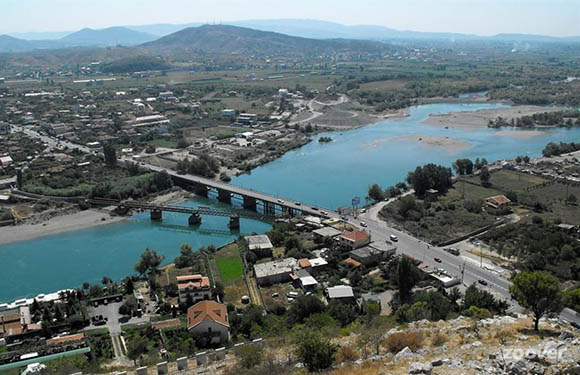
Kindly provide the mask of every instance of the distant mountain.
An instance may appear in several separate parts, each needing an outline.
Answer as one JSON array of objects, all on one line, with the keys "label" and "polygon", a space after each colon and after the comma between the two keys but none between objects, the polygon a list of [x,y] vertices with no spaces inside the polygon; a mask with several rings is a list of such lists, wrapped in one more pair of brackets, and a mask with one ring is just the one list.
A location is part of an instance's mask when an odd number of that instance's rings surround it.
[{"label": "distant mountain", "polygon": [[12,33],[6,34],[19,39],[30,40],[51,40],[60,39],[68,35],[73,33],[73,31],[62,31],[58,32],[32,32]]},{"label": "distant mountain", "polygon": [[18,52],[27,51],[31,49],[30,42],[28,41],[12,37],[8,35],[0,35],[0,52]]},{"label": "distant mountain", "polygon": [[150,25],[130,26],[124,26],[127,28],[133,30],[150,34],[160,37],[165,36],[190,27],[198,27],[204,24],[202,23],[190,23],[186,24],[154,24]]},{"label": "distant mountain", "polygon": [[112,27],[109,28],[97,30],[86,28],[66,36],[58,40],[61,43],[68,46],[92,46],[135,45],[145,43],[156,39],[157,37],[153,35],[133,30],[123,27]]},{"label": "distant mountain", "polygon": [[146,43],[139,47],[160,52],[170,50],[180,50],[186,52],[196,52],[217,54],[260,55],[304,55],[324,53],[349,52],[364,52],[375,53],[390,49],[388,45],[379,42],[341,39],[325,40],[310,39],[228,25],[205,25],[198,27],[188,28],[166,36],[152,42]]}]

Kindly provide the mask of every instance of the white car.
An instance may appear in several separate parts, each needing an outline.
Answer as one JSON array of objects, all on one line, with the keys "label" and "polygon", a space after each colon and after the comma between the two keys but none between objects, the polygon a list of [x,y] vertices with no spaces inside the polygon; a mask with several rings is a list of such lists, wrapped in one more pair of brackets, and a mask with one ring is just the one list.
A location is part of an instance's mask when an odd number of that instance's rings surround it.
[{"label": "white car", "polygon": [[394,235],[390,235],[390,237],[389,237],[391,241],[396,242],[398,241],[398,237]]},{"label": "white car", "polygon": [[362,227],[366,227],[367,226],[366,222],[362,221],[361,220],[360,224]]}]

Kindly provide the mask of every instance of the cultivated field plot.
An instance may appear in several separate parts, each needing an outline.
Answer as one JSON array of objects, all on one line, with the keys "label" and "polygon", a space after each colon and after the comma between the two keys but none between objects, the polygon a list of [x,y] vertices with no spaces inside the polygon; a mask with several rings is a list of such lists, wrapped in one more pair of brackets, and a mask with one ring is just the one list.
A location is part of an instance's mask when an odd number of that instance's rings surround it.
[{"label": "cultivated field plot", "polygon": [[445,201],[455,201],[464,199],[467,200],[484,200],[489,197],[500,194],[504,194],[503,191],[497,189],[493,186],[488,188],[478,185],[461,181],[457,181],[454,185],[444,197],[440,198],[440,200]]},{"label": "cultivated field plot", "polygon": [[210,262],[216,281],[220,281],[224,286],[225,295],[224,300],[225,303],[231,303],[240,307],[242,296],[248,296],[249,294],[246,284],[243,278],[243,265],[237,244],[233,243],[223,248],[211,256]]},{"label": "cultivated field plot", "polygon": [[361,90],[386,90],[399,89],[404,88],[408,81],[400,80],[384,80],[380,81],[365,83],[359,86]]}]

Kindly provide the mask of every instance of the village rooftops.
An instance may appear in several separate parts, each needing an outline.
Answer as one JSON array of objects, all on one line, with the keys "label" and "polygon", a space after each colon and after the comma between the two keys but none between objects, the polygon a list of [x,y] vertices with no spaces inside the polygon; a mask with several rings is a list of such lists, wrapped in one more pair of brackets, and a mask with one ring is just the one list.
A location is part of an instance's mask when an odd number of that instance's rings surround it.
[{"label": "village rooftops", "polygon": [[206,300],[208,301],[202,301],[189,308],[187,313],[188,317],[188,329],[192,328],[204,321],[212,321],[227,327],[229,327],[229,324],[226,306],[214,301]]},{"label": "village rooftops", "polygon": [[198,274],[195,275],[179,276],[176,277],[178,285],[178,289],[194,288],[195,289],[206,288],[210,286],[209,278]]},{"label": "village rooftops", "polygon": [[365,240],[369,238],[369,234],[366,231],[359,230],[350,232],[349,231],[343,232],[342,237],[347,240],[353,242],[357,242]]},{"label": "village rooftops", "polygon": [[314,234],[324,238],[330,237],[334,237],[341,234],[342,232],[334,228],[330,227],[324,227],[313,231],[313,235]]},{"label": "village rooftops", "polygon": [[352,288],[352,287],[344,285],[340,285],[328,288],[327,287],[327,292],[329,299],[344,298],[354,298],[354,294]]},{"label": "village rooftops", "polygon": [[297,266],[297,260],[294,258],[288,258],[264,263],[261,263],[254,265],[254,270],[256,278],[268,277],[268,276],[281,274],[286,273],[291,274]]},{"label": "village rooftops", "polygon": [[254,236],[246,236],[245,239],[248,244],[249,250],[262,249],[270,249],[274,248],[270,240],[267,235],[256,235]]}]

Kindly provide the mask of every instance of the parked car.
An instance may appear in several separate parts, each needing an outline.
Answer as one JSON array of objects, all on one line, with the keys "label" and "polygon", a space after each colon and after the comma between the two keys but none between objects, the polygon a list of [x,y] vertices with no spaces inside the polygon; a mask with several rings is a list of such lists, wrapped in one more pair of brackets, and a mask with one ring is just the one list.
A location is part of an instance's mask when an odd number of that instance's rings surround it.
[{"label": "parked car", "polygon": [[366,222],[362,221],[361,220],[360,225],[363,227],[367,227],[367,226]]},{"label": "parked car", "polygon": [[478,282],[479,283],[482,285],[486,286],[487,285],[488,285],[487,281],[483,280],[484,279],[479,279]]},{"label": "parked car", "polygon": [[439,263],[443,262],[442,261],[440,258],[436,257],[434,259],[435,262]]},{"label": "parked car", "polygon": [[391,241],[396,242],[398,241],[398,237],[394,235],[390,235],[390,237],[389,237]]}]

